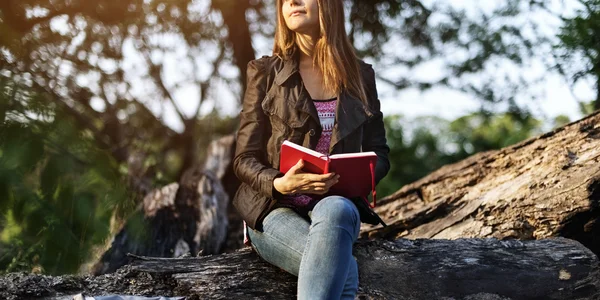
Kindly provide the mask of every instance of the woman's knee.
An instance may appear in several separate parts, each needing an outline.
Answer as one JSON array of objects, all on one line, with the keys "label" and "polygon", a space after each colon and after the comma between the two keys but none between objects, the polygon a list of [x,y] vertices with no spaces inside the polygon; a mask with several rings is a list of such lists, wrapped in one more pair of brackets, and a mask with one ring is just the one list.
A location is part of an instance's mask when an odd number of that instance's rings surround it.
[{"label": "woman's knee", "polygon": [[359,213],[356,207],[352,201],[344,197],[338,196],[329,196],[319,201],[315,206],[310,217],[314,221],[325,221],[340,224],[351,222],[351,224],[355,225],[360,223]]}]

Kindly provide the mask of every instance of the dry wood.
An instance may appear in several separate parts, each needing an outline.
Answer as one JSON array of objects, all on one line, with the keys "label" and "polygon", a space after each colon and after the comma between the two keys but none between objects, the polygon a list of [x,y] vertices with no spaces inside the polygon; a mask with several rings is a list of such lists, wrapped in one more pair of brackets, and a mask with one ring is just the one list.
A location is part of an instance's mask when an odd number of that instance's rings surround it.
[{"label": "dry wood", "polygon": [[476,154],[460,162],[442,168],[416,182],[404,187],[394,194],[381,200],[376,210],[388,224],[387,228],[363,226],[361,235],[373,238],[445,238],[449,239],[469,237],[476,238],[493,237],[497,238],[536,239],[558,236],[573,238],[581,242],[596,253],[600,253],[600,243],[596,237],[600,232],[600,212],[598,208],[600,201],[600,111],[580,120],[542,135],[503,149]]}]

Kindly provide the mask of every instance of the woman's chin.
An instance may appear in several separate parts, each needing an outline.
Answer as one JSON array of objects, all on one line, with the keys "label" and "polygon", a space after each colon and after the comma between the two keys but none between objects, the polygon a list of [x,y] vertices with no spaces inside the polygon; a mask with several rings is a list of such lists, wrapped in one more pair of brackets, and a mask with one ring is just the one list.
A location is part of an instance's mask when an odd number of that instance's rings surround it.
[{"label": "woman's chin", "polygon": [[308,23],[303,21],[296,21],[294,22],[290,22],[290,24],[287,24],[289,29],[299,34],[310,34],[310,33],[315,31],[314,27],[318,27],[318,23],[317,25]]}]

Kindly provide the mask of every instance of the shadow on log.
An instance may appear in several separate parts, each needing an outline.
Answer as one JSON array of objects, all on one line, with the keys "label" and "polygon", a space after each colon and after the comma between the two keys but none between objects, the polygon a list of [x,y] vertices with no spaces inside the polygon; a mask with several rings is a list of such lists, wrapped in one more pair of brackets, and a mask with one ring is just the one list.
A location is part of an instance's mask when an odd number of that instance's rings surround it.
[{"label": "shadow on log", "polygon": [[[534,241],[483,239],[433,240],[359,241],[353,250],[359,264],[360,276],[360,299],[523,299],[594,299],[600,295],[600,271],[597,258],[591,251],[575,241],[560,238]],[[115,273],[93,277],[28,275],[17,273],[10,274],[0,279],[0,299],[18,299],[42,297],[56,297],[81,293],[92,295],[121,294],[155,296],[185,296],[191,299],[291,299],[295,297],[297,278],[265,262],[247,248],[234,253],[194,258],[153,258],[139,257]]]}]

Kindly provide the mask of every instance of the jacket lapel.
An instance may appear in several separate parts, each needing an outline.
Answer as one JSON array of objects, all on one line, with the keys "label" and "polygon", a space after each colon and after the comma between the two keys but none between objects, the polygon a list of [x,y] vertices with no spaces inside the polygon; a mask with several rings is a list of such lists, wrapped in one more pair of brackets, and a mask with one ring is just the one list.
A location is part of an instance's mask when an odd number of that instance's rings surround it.
[{"label": "jacket lapel", "polygon": [[361,100],[351,95],[345,91],[343,91],[338,98],[335,116],[335,124],[333,128],[329,151],[329,154],[339,153],[343,150],[337,147],[340,142],[360,126],[372,115],[362,102]]},{"label": "jacket lapel", "polygon": [[316,108],[302,82],[299,72],[298,63],[296,59],[283,59],[283,66],[279,72],[278,71],[275,77],[275,83],[281,86],[285,84],[292,76],[296,76],[295,80],[290,80],[289,90],[293,90],[295,92],[290,92],[286,99],[285,99],[291,109],[295,109],[303,112],[311,116],[313,120],[319,123],[318,113]]},{"label": "jacket lapel", "polygon": [[282,59],[283,65],[283,66],[277,73],[275,77],[275,83],[280,86],[284,84],[292,75],[298,72],[298,62],[294,59]]}]

